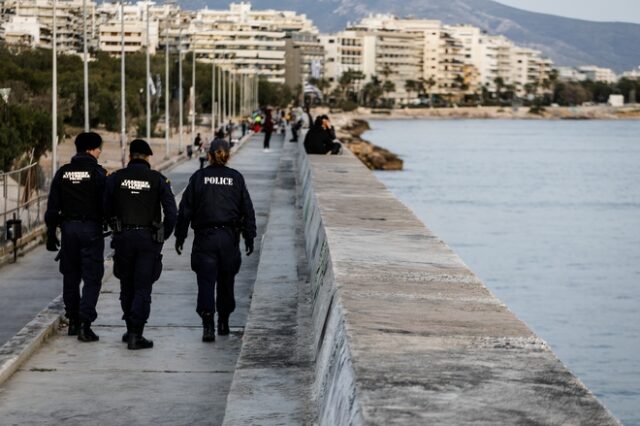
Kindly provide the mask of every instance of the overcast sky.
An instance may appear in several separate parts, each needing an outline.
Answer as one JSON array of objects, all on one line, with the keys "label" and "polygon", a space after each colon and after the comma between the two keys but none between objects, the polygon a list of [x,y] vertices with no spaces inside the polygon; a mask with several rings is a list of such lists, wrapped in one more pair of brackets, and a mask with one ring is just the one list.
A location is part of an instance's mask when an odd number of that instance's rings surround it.
[{"label": "overcast sky", "polygon": [[501,3],[511,6],[527,10],[583,19],[599,21],[619,21],[640,23],[640,0],[495,0]]}]

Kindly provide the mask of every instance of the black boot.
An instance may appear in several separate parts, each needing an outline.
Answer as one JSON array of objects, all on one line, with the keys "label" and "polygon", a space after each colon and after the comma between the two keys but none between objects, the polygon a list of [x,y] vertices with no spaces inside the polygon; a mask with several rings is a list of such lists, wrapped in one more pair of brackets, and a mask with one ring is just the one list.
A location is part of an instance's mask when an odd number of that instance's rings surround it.
[{"label": "black boot", "polygon": [[122,335],[122,342],[124,343],[128,343],[128,337],[131,332],[131,323],[129,319],[125,320],[126,324],[127,332]]},{"label": "black boot", "polygon": [[218,334],[222,336],[223,335],[229,335],[230,332],[228,320],[229,319],[228,315],[224,316],[219,314],[218,317]]},{"label": "black boot", "polygon": [[214,320],[213,313],[203,313],[202,316],[203,331],[202,342],[211,342],[215,341]]},{"label": "black boot", "polygon": [[90,322],[81,322],[78,331],[78,340],[84,342],[92,342],[99,341],[99,336],[94,333],[90,328],[91,324]]},{"label": "black boot", "polygon": [[80,322],[78,319],[74,319],[70,318],[68,324],[68,336],[76,336],[78,335],[78,331],[80,327]]},{"label": "black boot", "polygon": [[130,331],[128,334],[128,349],[131,350],[147,349],[153,347],[153,341],[145,339],[143,336],[144,325],[136,327],[132,325]]}]

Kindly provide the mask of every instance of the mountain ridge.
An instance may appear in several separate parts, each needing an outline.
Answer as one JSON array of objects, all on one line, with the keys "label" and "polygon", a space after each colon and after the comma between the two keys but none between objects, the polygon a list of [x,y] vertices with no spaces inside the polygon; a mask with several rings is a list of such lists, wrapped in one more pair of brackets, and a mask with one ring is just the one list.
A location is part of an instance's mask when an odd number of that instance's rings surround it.
[{"label": "mountain ridge", "polygon": [[[300,0],[252,0],[252,8],[257,9],[291,10],[307,15],[322,32],[335,32],[345,28],[348,22],[355,22],[372,13],[390,13],[399,17],[438,19],[447,24],[468,24],[476,26],[490,34],[503,35],[520,45],[540,50],[554,61],[556,66],[594,65],[612,68],[617,72],[628,71],[640,66],[640,24],[620,22],[598,22],[527,11],[489,0],[406,0],[395,2],[384,0],[318,0],[311,2]],[[211,9],[227,9],[230,2],[219,0],[178,0],[183,9],[195,10],[207,7]]]}]

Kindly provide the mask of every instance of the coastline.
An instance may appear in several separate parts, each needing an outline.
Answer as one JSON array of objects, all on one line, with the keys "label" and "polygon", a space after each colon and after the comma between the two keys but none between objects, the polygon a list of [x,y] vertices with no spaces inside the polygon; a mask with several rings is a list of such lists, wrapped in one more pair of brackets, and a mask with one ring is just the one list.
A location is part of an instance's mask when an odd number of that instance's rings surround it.
[{"label": "coastline", "polygon": [[352,112],[332,111],[328,108],[314,108],[313,115],[328,114],[333,122],[338,139],[349,149],[371,170],[403,170],[403,160],[397,155],[362,138],[362,134],[371,129],[368,120],[622,120],[640,120],[640,105],[634,105],[622,107],[599,106],[569,107],[549,107],[537,114],[531,113],[529,107],[508,108],[494,107],[471,107],[403,109],[381,110],[360,107]]},{"label": "coastline", "polygon": [[541,112],[537,114],[530,112],[531,107],[464,107],[442,108],[407,108],[388,110],[379,110],[361,107],[351,112],[330,111],[326,108],[324,113],[328,113],[347,118],[386,120],[417,119],[495,119],[511,120],[515,119],[534,120],[640,120],[640,104],[621,107],[613,107],[600,105],[594,106],[570,107],[547,107]]}]

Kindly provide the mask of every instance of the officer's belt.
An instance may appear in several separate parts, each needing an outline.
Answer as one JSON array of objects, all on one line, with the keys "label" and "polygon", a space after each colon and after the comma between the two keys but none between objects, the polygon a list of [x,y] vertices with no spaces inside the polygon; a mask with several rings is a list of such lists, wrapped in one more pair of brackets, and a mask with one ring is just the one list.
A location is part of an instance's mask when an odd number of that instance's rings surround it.
[{"label": "officer's belt", "polygon": [[122,227],[123,231],[126,230],[155,230],[155,228],[153,226],[149,225],[146,226],[142,225],[123,225]]},{"label": "officer's belt", "polygon": [[198,227],[197,230],[218,229],[229,228],[233,229],[237,227],[237,224],[233,223],[209,223]]},{"label": "officer's belt", "polygon": [[62,222],[92,222],[101,223],[102,219],[90,216],[63,216],[62,218]]}]

